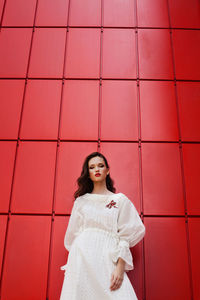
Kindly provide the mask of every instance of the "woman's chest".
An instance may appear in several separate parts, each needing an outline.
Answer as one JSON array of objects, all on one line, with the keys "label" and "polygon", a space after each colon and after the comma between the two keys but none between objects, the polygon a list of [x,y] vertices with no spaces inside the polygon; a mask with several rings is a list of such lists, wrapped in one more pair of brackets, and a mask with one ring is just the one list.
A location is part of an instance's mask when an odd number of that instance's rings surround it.
[{"label": "woman's chest", "polygon": [[100,220],[104,222],[110,222],[112,219],[112,222],[116,222],[118,217],[119,211],[119,205],[118,201],[114,199],[110,199],[107,201],[102,201],[102,199],[100,200],[89,200],[83,205],[81,209],[81,213],[84,219],[89,221],[90,220]]}]

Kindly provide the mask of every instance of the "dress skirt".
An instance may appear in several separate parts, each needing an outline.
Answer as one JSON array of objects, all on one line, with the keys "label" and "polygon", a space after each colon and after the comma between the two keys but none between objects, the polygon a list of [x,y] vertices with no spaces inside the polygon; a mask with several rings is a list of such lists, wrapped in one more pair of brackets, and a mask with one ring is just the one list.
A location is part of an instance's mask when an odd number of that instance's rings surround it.
[{"label": "dress skirt", "polygon": [[118,242],[117,236],[113,233],[99,228],[92,227],[90,228],[85,228],[76,238],[73,243],[68,256],[67,264],[61,268],[64,272],[64,279],[60,296],[60,300],[136,300],[138,299],[126,272],[124,272],[124,277],[121,286],[115,290],[110,291],[111,279],[111,272],[116,268],[116,263],[112,261],[109,250],[115,248]]}]

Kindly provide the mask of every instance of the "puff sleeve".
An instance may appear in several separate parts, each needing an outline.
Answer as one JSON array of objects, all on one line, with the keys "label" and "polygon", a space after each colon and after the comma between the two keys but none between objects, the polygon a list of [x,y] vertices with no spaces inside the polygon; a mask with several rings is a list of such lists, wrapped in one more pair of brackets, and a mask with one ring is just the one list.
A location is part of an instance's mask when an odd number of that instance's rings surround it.
[{"label": "puff sleeve", "polygon": [[78,197],[74,202],[68,224],[64,239],[64,245],[67,250],[70,251],[72,244],[77,235],[78,235],[80,227],[81,227],[81,215],[79,209],[80,203],[80,197]]},{"label": "puff sleeve", "polygon": [[117,226],[118,226],[118,233],[119,241],[116,247],[111,253],[111,257],[113,262],[117,262],[118,258],[121,257],[125,262],[125,271],[128,271],[134,269],[133,261],[131,252],[129,248],[136,245],[140,241],[141,241],[145,234],[145,227],[134,205],[128,197],[123,194],[123,201],[120,207]]}]

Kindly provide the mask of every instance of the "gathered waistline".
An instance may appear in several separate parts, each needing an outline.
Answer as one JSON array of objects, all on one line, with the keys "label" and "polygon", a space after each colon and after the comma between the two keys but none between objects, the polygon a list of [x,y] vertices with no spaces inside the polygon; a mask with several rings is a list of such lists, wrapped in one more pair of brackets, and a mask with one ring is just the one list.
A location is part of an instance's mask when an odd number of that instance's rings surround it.
[{"label": "gathered waistline", "polygon": [[85,231],[94,231],[101,232],[107,234],[107,235],[115,238],[119,241],[119,237],[116,233],[107,231],[107,230],[95,227],[88,227],[84,228],[81,226],[79,230],[79,233]]},{"label": "gathered waistline", "polygon": [[[77,236],[86,231],[94,231],[102,233],[107,235],[107,236],[115,238],[117,240],[117,244],[120,240],[120,239],[118,235],[116,233],[108,231],[108,230],[103,229],[95,227],[86,227],[80,226],[80,227],[77,233],[76,232],[76,236]],[[60,267],[61,270],[66,270],[67,266],[67,262],[65,265]]]}]

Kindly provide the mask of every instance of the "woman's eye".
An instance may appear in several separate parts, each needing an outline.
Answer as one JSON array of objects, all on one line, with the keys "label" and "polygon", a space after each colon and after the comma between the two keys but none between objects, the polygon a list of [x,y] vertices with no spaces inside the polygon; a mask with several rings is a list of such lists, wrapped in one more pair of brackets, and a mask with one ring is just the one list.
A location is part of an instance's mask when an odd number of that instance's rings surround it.
[{"label": "woman's eye", "polygon": [[[100,167],[104,167],[104,165],[100,165]],[[90,167],[90,169],[93,169],[95,167]]]}]

